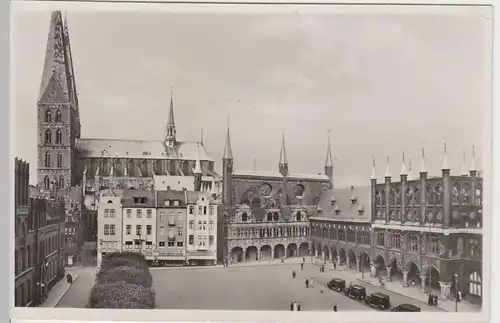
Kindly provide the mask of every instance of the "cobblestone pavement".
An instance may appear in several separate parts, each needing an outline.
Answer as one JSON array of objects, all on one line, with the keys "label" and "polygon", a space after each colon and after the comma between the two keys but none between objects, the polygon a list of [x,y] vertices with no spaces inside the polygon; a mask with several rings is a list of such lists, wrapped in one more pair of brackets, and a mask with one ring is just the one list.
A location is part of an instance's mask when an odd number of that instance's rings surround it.
[{"label": "cobblestone pavement", "polygon": [[69,308],[84,308],[87,303],[90,291],[94,284],[95,275],[97,269],[94,267],[83,267],[74,270],[78,273],[78,278],[59,301],[56,306],[58,308],[64,307]]}]

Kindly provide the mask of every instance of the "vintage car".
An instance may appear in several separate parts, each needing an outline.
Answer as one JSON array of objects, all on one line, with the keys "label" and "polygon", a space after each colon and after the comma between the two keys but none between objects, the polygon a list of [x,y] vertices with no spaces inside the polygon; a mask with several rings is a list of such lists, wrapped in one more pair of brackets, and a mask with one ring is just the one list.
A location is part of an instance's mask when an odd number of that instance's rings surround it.
[{"label": "vintage car", "polygon": [[366,291],[364,287],[359,285],[353,285],[346,288],[345,288],[344,292],[346,296],[356,299],[360,300],[366,297]]},{"label": "vintage car", "polygon": [[392,313],[393,312],[420,312],[421,310],[419,307],[411,304],[401,304],[391,308]]},{"label": "vintage car", "polygon": [[334,278],[327,283],[327,287],[338,292],[344,291],[346,283],[345,284],[345,280],[338,278]]},{"label": "vintage car", "polygon": [[369,296],[365,297],[365,301],[366,301],[368,305],[379,308],[384,309],[390,309],[391,305],[390,304],[390,299],[388,295],[381,293],[373,293]]}]

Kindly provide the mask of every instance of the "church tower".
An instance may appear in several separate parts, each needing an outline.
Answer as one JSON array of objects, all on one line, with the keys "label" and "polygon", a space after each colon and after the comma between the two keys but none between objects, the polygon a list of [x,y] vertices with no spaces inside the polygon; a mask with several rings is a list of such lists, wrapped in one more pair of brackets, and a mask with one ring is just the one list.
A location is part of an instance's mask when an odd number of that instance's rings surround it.
[{"label": "church tower", "polygon": [[333,164],[332,153],[331,149],[330,136],[328,136],[328,142],[326,158],[325,165],[325,175],[327,175],[329,177],[330,181],[330,188],[333,188]]},{"label": "church tower", "polygon": [[288,163],[286,151],[285,142],[285,137],[283,133],[282,138],[282,144],[280,154],[279,167],[279,171],[283,176],[287,176],[288,174]]},{"label": "church tower", "polygon": [[80,184],[81,179],[78,175],[77,162],[76,140],[80,137],[81,128],[80,124],[78,102],[67,23],[63,20],[60,10],[52,13],[45,57],[45,61],[37,106],[38,142],[38,161],[37,182],[40,188],[47,190],[52,189],[57,190]]},{"label": "church tower", "polygon": [[165,135],[165,143],[166,147],[172,148],[175,146],[176,140],[176,132],[174,116],[173,100],[172,93],[172,89],[171,91],[171,97],[169,111]]},{"label": "church tower", "polygon": [[232,203],[232,184],[233,162],[233,158],[231,146],[229,126],[229,121],[228,124],[224,153],[222,162],[223,164],[223,193],[222,197],[223,203],[226,207],[230,207]]}]

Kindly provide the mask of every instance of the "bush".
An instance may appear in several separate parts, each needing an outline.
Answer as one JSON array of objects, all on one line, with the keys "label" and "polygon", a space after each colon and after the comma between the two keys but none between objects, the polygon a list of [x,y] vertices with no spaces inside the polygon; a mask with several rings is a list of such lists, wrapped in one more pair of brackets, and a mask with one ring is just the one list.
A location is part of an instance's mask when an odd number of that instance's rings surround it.
[{"label": "bush", "polygon": [[149,272],[149,267],[147,263],[138,261],[137,260],[126,257],[114,257],[107,259],[103,259],[101,263],[101,270],[104,269],[110,269],[122,266],[133,266],[139,268],[145,272]]},{"label": "bush", "polygon": [[135,252],[112,252],[104,255],[103,260],[104,261],[110,260],[115,258],[128,259],[132,261],[138,262],[142,263],[147,264],[146,258],[143,254]]},{"label": "bush", "polygon": [[96,277],[96,284],[106,284],[118,282],[122,281],[128,283],[150,288],[152,285],[152,277],[149,271],[145,271],[141,268],[136,266],[131,266],[127,265],[125,266],[121,266],[114,268],[102,268],[98,273]]},{"label": "bush", "polygon": [[102,284],[98,283],[92,288],[89,301],[87,308],[107,308],[130,309],[155,309],[155,295],[151,288],[138,285],[130,284],[122,281],[118,282]]}]

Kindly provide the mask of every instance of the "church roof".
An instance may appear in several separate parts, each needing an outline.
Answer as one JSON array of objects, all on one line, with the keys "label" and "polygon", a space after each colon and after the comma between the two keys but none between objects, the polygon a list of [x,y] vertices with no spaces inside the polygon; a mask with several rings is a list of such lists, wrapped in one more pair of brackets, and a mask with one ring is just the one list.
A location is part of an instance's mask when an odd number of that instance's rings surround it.
[{"label": "church roof", "polygon": [[148,159],[169,159],[192,160],[197,160],[198,146],[199,144],[199,158],[203,161],[214,161],[209,155],[203,143],[195,142],[176,142],[175,148],[165,148],[163,141],[130,140],[114,139],[100,139],[86,138],[77,140],[77,146],[82,152],[82,157],[106,157]]},{"label": "church roof", "polygon": [[[283,176],[280,172],[274,171],[252,170],[236,170],[233,172],[233,176],[244,176],[248,177],[267,178],[283,178]],[[313,180],[328,181],[331,179],[327,175],[319,174],[304,174],[290,173],[286,178],[298,180]]]},{"label": "church roof", "polygon": [[318,206],[318,211],[314,218],[325,218],[335,220],[358,222],[371,222],[371,187],[367,186],[357,187],[353,186],[345,188],[330,189],[324,192],[321,197]]}]

